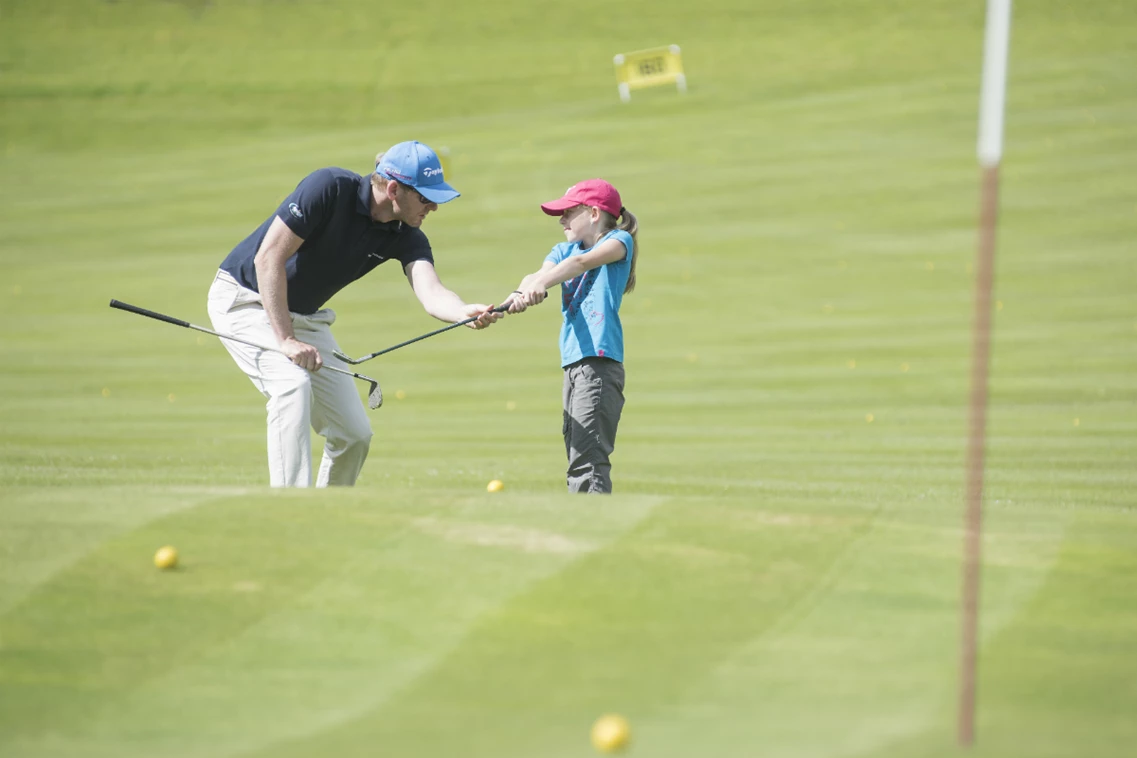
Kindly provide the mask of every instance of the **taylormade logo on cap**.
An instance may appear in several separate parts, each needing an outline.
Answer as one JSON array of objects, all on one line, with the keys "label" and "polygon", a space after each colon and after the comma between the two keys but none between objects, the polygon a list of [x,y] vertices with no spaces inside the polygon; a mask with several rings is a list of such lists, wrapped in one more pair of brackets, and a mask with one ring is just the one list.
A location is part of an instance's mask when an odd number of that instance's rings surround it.
[{"label": "taylormade logo on cap", "polygon": [[437,175],[441,176],[443,174],[443,170],[440,168],[427,167],[423,169],[423,173],[425,177],[431,177]]}]

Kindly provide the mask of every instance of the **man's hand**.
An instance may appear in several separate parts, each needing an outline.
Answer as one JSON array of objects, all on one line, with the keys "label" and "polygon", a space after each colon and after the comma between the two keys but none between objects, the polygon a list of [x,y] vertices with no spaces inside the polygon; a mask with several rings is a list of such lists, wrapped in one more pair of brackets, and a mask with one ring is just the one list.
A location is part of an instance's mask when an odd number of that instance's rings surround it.
[{"label": "man's hand", "polygon": [[301,342],[294,337],[290,337],[281,343],[281,349],[293,363],[309,371],[318,371],[322,365],[322,358],[317,348],[306,343]]},{"label": "man's hand", "polygon": [[483,329],[502,318],[504,313],[494,313],[492,305],[478,304],[468,304],[465,310],[465,318],[473,318],[477,317],[477,320],[470,322],[467,326],[473,329]]}]

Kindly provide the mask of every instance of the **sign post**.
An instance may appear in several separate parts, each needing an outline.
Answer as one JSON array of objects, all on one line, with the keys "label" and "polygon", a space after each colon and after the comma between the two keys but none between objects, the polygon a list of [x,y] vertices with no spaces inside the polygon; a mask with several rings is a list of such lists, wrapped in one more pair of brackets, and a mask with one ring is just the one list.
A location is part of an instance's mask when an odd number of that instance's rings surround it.
[{"label": "sign post", "polygon": [[993,279],[998,211],[999,168],[1001,164],[1008,51],[1012,0],[988,0],[980,104],[978,155],[981,171],[981,197],[974,304],[972,361],[967,466],[966,511],[960,619],[961,627],[960,671],[957,740],[960,746],[969,747],[974,742],[976,700],[983,495]]}]

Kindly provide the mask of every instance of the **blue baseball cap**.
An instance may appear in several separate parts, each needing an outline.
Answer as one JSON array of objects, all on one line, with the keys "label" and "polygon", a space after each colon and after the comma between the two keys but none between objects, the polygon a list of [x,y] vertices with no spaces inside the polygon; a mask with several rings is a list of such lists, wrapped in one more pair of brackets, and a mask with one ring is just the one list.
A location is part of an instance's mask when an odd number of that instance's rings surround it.
[{"label": "blue baseball cap", "polygon": [[459,192],[445,182],[440,160],[437,155],[430,147],[417,141],[407,141],[396,144],[384,153],[376,165],[376,173],[414,188],[428,200],[440,204],[448,202],[460,196]]}]

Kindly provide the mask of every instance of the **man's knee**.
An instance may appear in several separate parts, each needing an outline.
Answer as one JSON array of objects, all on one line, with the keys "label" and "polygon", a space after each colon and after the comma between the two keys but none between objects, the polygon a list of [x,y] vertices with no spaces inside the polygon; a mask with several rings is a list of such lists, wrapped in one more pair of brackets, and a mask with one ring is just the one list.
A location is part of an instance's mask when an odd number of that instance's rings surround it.
[{"label": "man's knee", "polygon": [[361,419],[355,419],[334,430],[329,436],[329,442],[333,442],[338,447],[342,449],[365,453],[368,451],[373,434],[370,424],[365,417]]},{"label": "man's knee", "polygon": [[369,428],[365,431],[359,430],[353,433],[347,438],[346,443],[349,448],[358,452],[365,453],[369,450],[370,444],[373,434]]}]

